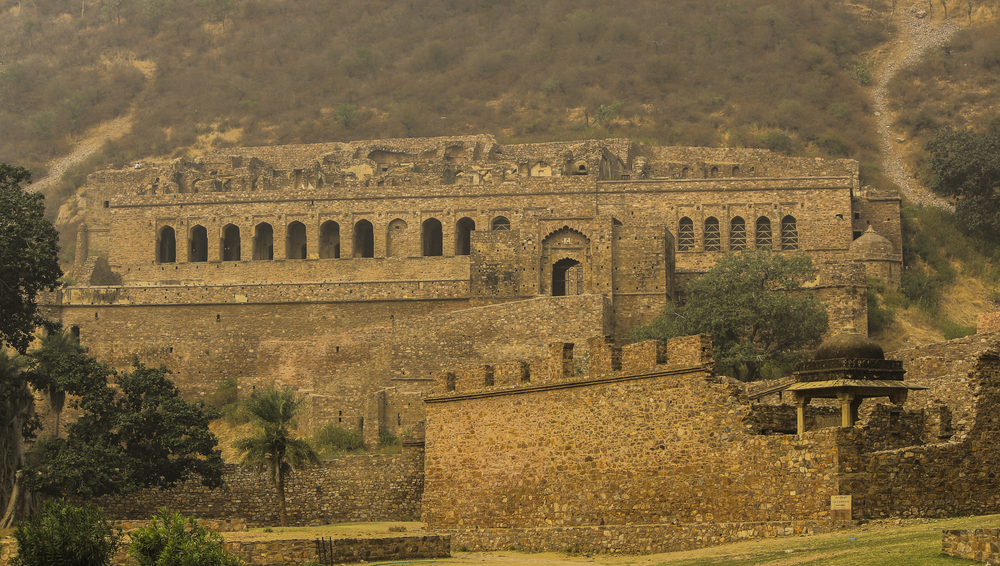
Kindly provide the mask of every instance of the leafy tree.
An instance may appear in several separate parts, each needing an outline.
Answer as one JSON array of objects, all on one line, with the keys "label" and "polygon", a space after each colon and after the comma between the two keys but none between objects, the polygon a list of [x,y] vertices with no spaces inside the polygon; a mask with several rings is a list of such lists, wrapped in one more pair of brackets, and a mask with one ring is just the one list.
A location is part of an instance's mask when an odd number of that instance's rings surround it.
[{"label": "leafy tree", "polygon": [[247,408],[259,428],[258,432],[252,436],[238,440],[234,447],[242,453],[242,463],[260,473],[267,473],[271,482],[278,491],[280,526],[287,526],[286,500],[284,487],[286,474],[292,473],[296,468],[309,464],[317,464],[320,460],[318,455],[306,440],[292,437],[289,427],[294,425],[294,417],[300,410],[304,399],[296,396],[293,390],[287,387],[281,389],[270,388],[253,394],[248,401]]},{"label": "leafy tree", "polygon": [[1000,232],[1000,145],[1000,120],[995,120],[985,132],[979,133],[969,129],[957,130],[950,128],[943,129],[925,147],[929,152],[928,163],[933,174],[930,188],[937,193],[956,198],[955,207],[957,218],[971,231],[981,231],[997,236]]},{"label": "leafy tree", "polygon": [[54,331],[56,324],[43,318],[35,299],[41,291],[57,289],[62,272],[58,263],[58,234],[51,222],[45,219],[44,196],[38,193],[27,193],[19,184],[30,182],[30,173],[26,169],[0,163],[0,250],[0,346],[9,345],[23,355],[33,337],[33,332],[40,326]]},{"label": "leafy tree", "polygon": [[197,519],[170,512],[164,508],[152,520],[149,526],[139,528],[131,537],[131,544],[129,554],[139,566],[239,566],[245,564],[242,560],[226,551],[222,546],[224,541],[221,535],[202,526]]},{"label": "leafy tree", "polygon": [[0,511],[3,515],[0,519],[0,528],[11,528],[16,518],[36,510],[39,504],[38,498],[33,496],[23,488],[23,469],[26,464],[24,440],[32,437],[38,424],[33,418],[33,396],[29,388],[24,370],[25,359],[21,356],[11,357],[4,348],[0,348]]},{"label": "leafy tree", "polygon": [[646,326],[636,328],[633,332],[634,339],[667,339],[678,336],[706,333],[712,335],[715,359],[722,367],[732,369],[739,380],[750,381],[761,379],[761,369],[769,363],[786,363],[802,356],[801,351],[818,345],[828,326],[827,314],[822,303],[802,289],[802,284],[813,276],[812,261],[806,255],[783,256],[763,249],[754,249],[724,255],[711,270],[688,284],[685,291],[690,296],[683,306],[667,305],[659,317]]},{"label": "leafy tree", "polygon": [[62,565],[85,566],[109,566],[117,550],[121,548],[123,536],[120,529],[114,528],[106,519],[101,509],[88,504],[78,507],[63,499],[53,499],[45,502],[42,513],[35,515],[26,522],[19,523],[14,533],[18,546],[17,556],[11,562],[12,566],[45,566]]},{"label": "leafy tree", "polygon": [[[84,415],[67,427],[66,438],[49,438],[38,442],[36,448],[38,462],[27,484],[32,490],[85,497],[131,493],[147,487],[170,488],[193,475],[201,476],[203,485],[214,487],[222,486],[222,461],[217,439],[208,428],[209,420],[218,414],[200,402],[190,403],[181,398],[176,387],[167,377],[170,371],[163,367],[153,369],[135,360],[132,373],[119,374],[85,355],[64,356],[57,362],[55,371],[62,374],[67,392],[80,396],[71,405],[82,410]],[[109,383],[111,377],[116,378],[118,388],[112,388]]]},{"label": "leafy tree", "polygon": [[41,339],[38,348],[28,352],[35,363],[32,373],[32,384],[35,388],[45,392],[49,400],[49,404],[56,416],[55,423],[55,429],[51,434],[56,437],[60,437],[60,419],[64,406],[68,384],[64,382],[64,375],[56,371],[59,360],[66,356],[80,355],[86,351],[79,343],[75,336],[64,330],[46,333]]}]

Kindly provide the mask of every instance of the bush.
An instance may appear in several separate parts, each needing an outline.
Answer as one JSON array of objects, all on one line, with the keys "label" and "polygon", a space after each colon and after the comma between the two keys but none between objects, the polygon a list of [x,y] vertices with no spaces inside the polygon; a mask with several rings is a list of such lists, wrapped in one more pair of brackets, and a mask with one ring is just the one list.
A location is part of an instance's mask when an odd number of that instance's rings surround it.
[{"label": "bush", "polygon": [[400,441],[399,437],[387,430],[384,430],[379,432],[379,442],[382,447],[390,447],[399,445]]},{"label": "bush", "polygon": [[18,545],[18,555],[10,562],[14,566],[48,566],[66,564],[77,566],[109,566],[114,555],[122,545],[122,534],[120,529],[113,528],[105,518],[101,509],[88,504],[78,507],[63,499],[53,499],[45,502],[42,513],[18,525],[13,535]]},{"label": "bush", "polygon": [[950,320],[944,318],[943,323],[943,332],[945,340],[950,340],[965,337],[976,333],[976,328],[971,326],[965,326]]},{"label": "bush", "polygon": [[880,295],[886,291],[885,284],[879,279],[875,277],[869,277],[867,281],[867,289],[866,294],[867,298],[868,326],[869,335],[879,334],[886,331],[892,323],[894,318],[895,313],[892,309],[882,306],[883,301],[880,300]]},{"label": "bush", "polygon": [[361,450],[364,445],[363,431],[359,430],[348,430],[336,425],[332,423],[326,423],[314,436],[313,441],[313,445],[324,454],[332,452],[341,452]]},{"label": "bush", "polygon": [[137,562],[138,566],[240,566],[244,564],[242,560],[224,550],[222,546],[223,540],[221,535],[202,526],[197,519],[170,512],[164,508],[152,520],[149,526],[138,529],[132,536],[132,543],[128,553]]}]

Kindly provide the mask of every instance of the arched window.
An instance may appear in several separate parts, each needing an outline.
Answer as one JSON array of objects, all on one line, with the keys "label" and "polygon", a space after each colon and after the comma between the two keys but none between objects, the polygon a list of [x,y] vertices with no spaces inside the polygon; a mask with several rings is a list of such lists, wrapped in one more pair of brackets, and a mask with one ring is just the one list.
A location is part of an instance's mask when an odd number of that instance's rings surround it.
[{"label": "arched window", "polygon": [[261,223],[256,226],[253,241],[253,248],[252,260],[273,260],[273,227],[268,223]]},{"label": "arched window", "polygon": [[746,221],[741,217],[737,216],[731,220],[730,231],[730,250],[738,251],[746,249]]},{"label": "arched window", "polygon": [[714,217],[710,217],[705,220],[704,227],[704,247],[705,251],[721,251],[721,244],[720,227],[718,219]]},{"label": "arched window", "polygon": [[678,231],[677,246],[679,251],[688,251],[694,249],[694,232],[693,221],[687,217],[680,218]]},{"label": "arched window", "polygon": [[338,223],[334,221],[326,221],[321,225],[320,232],[319,256],[321,259],[340,258],[340,228]]},{"label": "arched window", "polygon": [[386,246],[386,257],[404,257],[410,255],[408,243],[408,224],[403,220],[397,218],[389,223],[387,231]]},{"label": "arched window", "polygon": [[713,166],[710,171],[710,177],[718,177],[719,175],[719,169],[717,166]]},{"label": "arched window", "polygon": [[731,176],[734,177],[738,177],[740,172],[740,170],[739,166],[733,166],[732,169]]},{"label": "arched window", "polygon": [[188,262],[208,262],[208,244],[207,229],[199,224],[190,229],[190,235],[188,251]]},{"label": "arched window", "polygon": [[492,221],[491,225],[491,229],[494,231],[511,230],[511,225],[509,219],[503,216],[496,216]]},{"label": "arched window", "polygon": [[421,231],[422,253],[423,256],[439,256],[443,255],[443,241],[442,226],[440,221],[434,218],[430,218],[423,222]]},{"label": "arched window", "polygon": [[157,241],[157,263],[172,263],[176,262],[176,237],[174,229],[169,226],[164,226],[160,231]]},{"label": "arched window", "polygon": [[471,232],[475,231],[475,222],[470,218],[464,217],[459,220],[456,225],[455,252],[455,256],[463,256],[471,254]]},{"label": "arched window", "polygon": [[756,222],[756,234],[755,243],[756,247],[766,249],[771,249],[772,243],[772,238],[771,223],[769,218],[765,216],[760,216]]},{"label": "arched window", "polygon": [[559,261],[553,264],[552,275],[552,296],[557,296],[578,295],[582,293],[582,264],[578,261],[567,258]]},{"label": "arched window", "polygon": [[359,220],[354,227],[354,245],[353,256],[356,258],[374,258],[374,233],[372,224],[366,220]]},{"label": "arched window", "polygon": [[305,259],[308,257],[307,252],[307,245],[306,228],[304,224],[298,221],[294,221],[288,225],[287,229],[286,244],[286,259]]},{"label": "arched window", "polygon": [[228,224],[223,229],[222,254],[222,261],[241,261],[241,237],[239,228],[232,224]]},{"label": "arched window", "polygon": [[789,215],[782,218],[781,223],[781,250],[796,250],[799,246],[798,241],[797,226],[796,219],[792,216]]}]

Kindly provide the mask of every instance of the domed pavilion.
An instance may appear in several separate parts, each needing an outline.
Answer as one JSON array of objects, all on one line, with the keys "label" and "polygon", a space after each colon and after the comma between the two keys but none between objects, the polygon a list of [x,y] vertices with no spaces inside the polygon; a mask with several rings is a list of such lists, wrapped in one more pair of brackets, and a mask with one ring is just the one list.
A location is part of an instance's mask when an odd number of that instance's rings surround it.
[{"label": "domed pavilion", "polygon": [[813,361],[800,363],[793,375],[795,382],[785,390],[794,393],[797,410],[797,431],[800,436],[805,432],[805,408],[813,398],[828,398],[841,400],[842,427],[852,427],[858,419],[858,410],[864,399],[886,397],[894,404],[904,404],[910,390],[918,390],[927,388],[903,384],[905,370],[901,361],[886,360],[883,349],[869,338],[853,332],[839,334],[827,340],[815,351]]}]

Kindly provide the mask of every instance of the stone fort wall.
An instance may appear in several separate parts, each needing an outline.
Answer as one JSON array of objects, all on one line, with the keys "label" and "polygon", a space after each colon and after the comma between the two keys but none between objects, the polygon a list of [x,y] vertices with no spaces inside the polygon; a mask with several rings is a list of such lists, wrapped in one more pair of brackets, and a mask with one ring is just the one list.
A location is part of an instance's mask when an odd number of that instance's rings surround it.
[{"label": "stone fort wall", "polygon": [[[374,421],[396,433],[418,423],[432,373],[458,363],[490,363],[500,359],[539,356],[550,341],[583,341],[582,333],[608,335],[624,343],[631,328],[651,321],[668,302],[682,299],[685,282],[710,268],[727,250],[765,246],[777,253],[808,253],[821,269],[812,288],[829,306],[833,327],[866,330],[864,269],[877,267],[851,248],[854,235],[871,224],[899,248],[899,197],[872,194],[859,188],[857,162],[783,157],[766,151],[644,147],[628,140],[502,145],[489,136],[454,137],[229,149],[191,161],[156,162],[92,175],[82,193],[85,220],[78,234],[76,272],[81,284],[64,290],[56,303],[59,318],[101,359],[125,368],[136,354],[146,363],[168,365],[186,396],[210,394],[228,377],[237,377],[243,395],[260,385],[280,381],[309,396],[315,417],[305,420],[308,431],[326,419],[348,427]],[[601,296],[577,313],[538,299]]]}]

